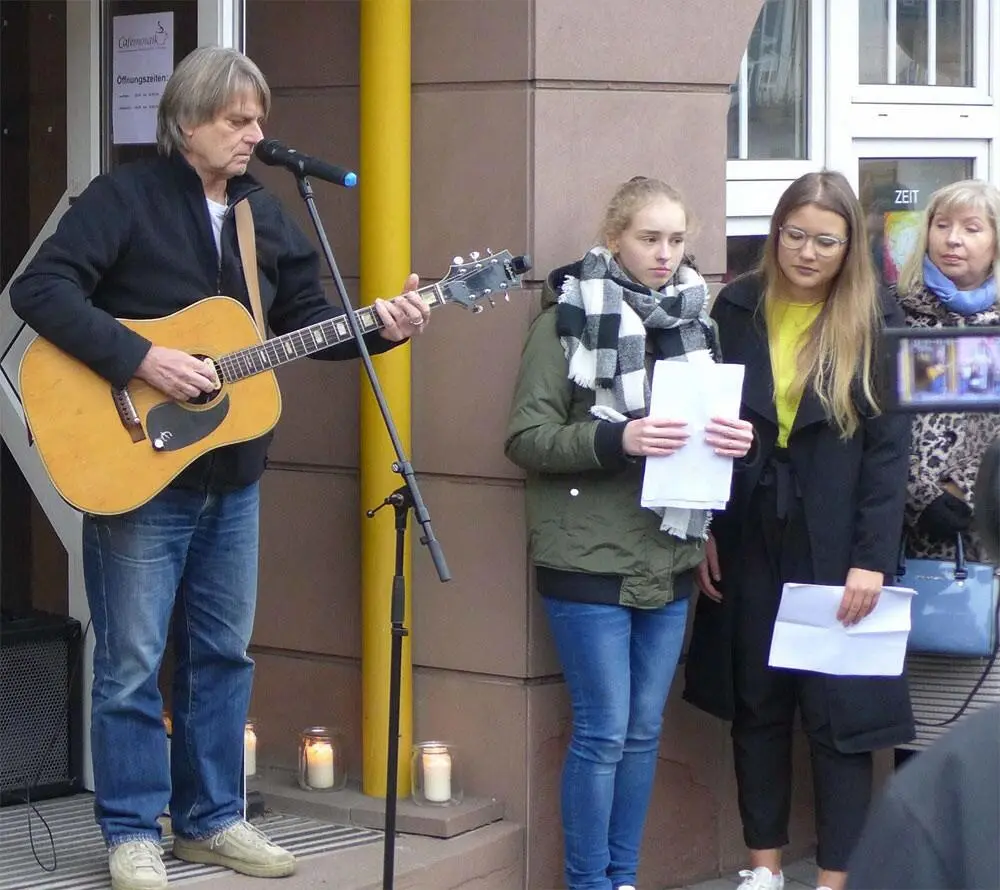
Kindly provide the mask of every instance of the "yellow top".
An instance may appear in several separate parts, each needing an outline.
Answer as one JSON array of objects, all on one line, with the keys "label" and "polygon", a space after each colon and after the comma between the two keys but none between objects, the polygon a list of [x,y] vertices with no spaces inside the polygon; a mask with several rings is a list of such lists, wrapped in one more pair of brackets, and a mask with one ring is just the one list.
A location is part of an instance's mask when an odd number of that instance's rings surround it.
[{"label": "yellow top", "polygon": [[822,300],[812,303],[796,303],[779,300],[769,300],[766,307],[766,317],[774,386],[774,395],[778,424],[777,446],[786,447],[802,395],[803,388],[797,380],[797,357],[802,339],[818,316],[823,306]]}]

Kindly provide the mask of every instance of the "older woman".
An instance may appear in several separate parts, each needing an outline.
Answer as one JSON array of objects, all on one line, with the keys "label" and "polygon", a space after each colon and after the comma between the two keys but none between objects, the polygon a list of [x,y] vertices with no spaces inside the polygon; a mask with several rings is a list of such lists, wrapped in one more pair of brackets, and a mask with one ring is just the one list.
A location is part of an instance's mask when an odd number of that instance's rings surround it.
[{"label": "older woman", "polygon": [[[1000,325],[1000,308],[997,304],[997,275],[1000,265],[998,246],[998,220],[1000,216],[1000,190],[986,182],[967,180],[949,185],[932,194],[918,243],[903,269],[896,289],[908,326],[925,327]],[[994,413],[926,413],[915,418],[908,487],[906,518],[909,553],[915,557],[954,559],[957,534],[964,534],[967,558],[974,561],[985,559],[978,536],[970,526],[973,508],[973,487],[982,457],[991,442],[1000,436],[1000,416]],[[958,705],[947,714],[924,690],[944,683],[964,702],[984,671],[980,660],[923,656],[911,657],[909,667],[918,734],[914,747],[923,747],[941,731],[939,725],[958,710]],[[975,696],[975,706],[1000,699],[1000,670],[994,669]]]}]

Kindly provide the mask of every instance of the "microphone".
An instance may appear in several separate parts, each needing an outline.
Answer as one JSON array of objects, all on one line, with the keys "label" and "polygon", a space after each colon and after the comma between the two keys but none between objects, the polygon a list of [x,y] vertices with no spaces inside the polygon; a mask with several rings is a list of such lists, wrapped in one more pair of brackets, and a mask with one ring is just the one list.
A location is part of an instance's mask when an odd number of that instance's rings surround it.
[{"label": "microphone", "polygon": [[301,176],[310,176],[349,188],[354,187],[357,183],[357,174],[345,168],[337,166],[299,152],[286,146],[276,139],[264,139],[255,146],[254,152],[257,158],[265,164],[271,166],[282,166]]}]

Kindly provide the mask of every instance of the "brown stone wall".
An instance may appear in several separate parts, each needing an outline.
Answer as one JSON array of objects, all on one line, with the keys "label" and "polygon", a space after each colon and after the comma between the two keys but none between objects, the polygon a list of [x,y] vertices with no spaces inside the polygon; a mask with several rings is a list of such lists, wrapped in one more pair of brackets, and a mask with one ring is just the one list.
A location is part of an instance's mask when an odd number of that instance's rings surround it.
[{"label": "brown stone wall", "polygon": [[[721,277],[725,263],[725,121],[729,90],[760,5],[757,0],[413,0],[413,255],[415,268],[426,282],[441,277],[453,255],[490,248],[532,253],[536,267],[529,287],[500,308],[475,316],[453,307],[436,314],[432,328],[413,346],[414,464],[455,580],[441,586],[424,551],[413,548],[414,737],[446,736],[461,744],[466,792],[503,799],[508,817],[528,825],[526,888],[560,886],[558,776],[569,729],[569,708],[552,647],[531,583],[525,548],[522,475],[501,454],[506,411],[523,337],[537,306],[537,281],[549,268],[579,256],[589,245],[604,203],[617,183],[637,173],[659,176],[681,187],[701,224],[694,247],[704,272]],[[286,408],[264,484],[262,578],[254,648],[258,669],[253,711],[263,720],[261,761],[291,764],[295,729],[307,723],[334,721],[346,727],[356,772],[360,743],[357,368],[300,362],[281,375]],[[248,0],[248,51],[266,72],[276,97],[268,134],[345,165],[358,163],[358,3],[314,0]],[[641,880],[652,886],[678,885],[741,863],[742,852],[726,727],[681,703],[676,687],[668,712]],[[316,196],[343,274],[353,292],[357,284],[357,200],[351,192],[322,186]],[[271,170],[257,170],[307,224],[290,176]],[[808,789],[795,801],[795,846],[808,845]]]}]

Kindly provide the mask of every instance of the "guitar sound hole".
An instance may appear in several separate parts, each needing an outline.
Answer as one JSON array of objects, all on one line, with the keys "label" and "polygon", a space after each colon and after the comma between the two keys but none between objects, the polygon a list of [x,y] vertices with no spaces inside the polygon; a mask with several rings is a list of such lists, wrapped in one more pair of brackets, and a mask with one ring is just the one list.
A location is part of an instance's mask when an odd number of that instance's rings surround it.
[{"label": "guitar sound hole", "polygon": [[[198,406],[202,406],[210,404],[220,396],[222,391],[221,388],[212,392],[200,394],[187,400],[187,404]],[[210,362],[215,370],[217,376],[221,377],[218,367],[210,356],[199,354],[195,354],[192,356],[202,361],[206,361]]]}]

